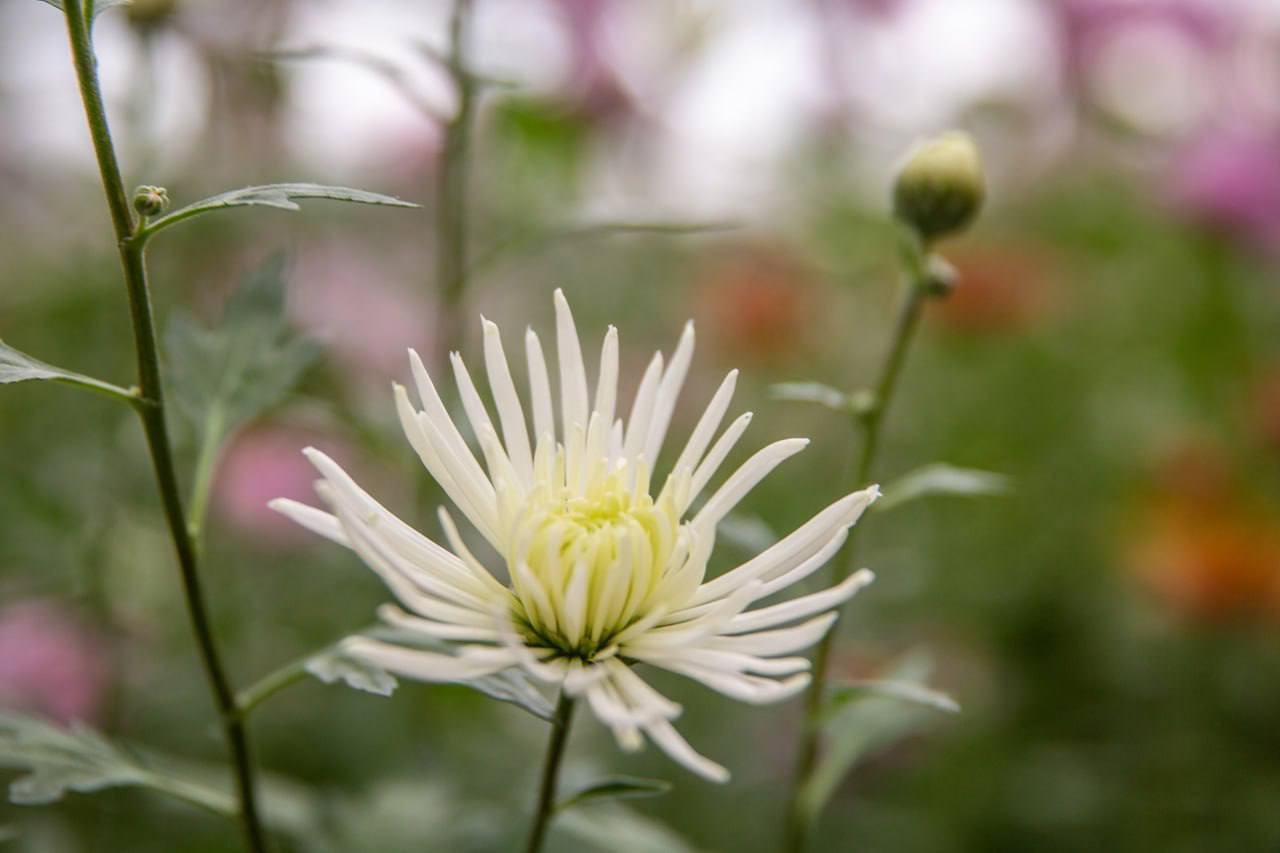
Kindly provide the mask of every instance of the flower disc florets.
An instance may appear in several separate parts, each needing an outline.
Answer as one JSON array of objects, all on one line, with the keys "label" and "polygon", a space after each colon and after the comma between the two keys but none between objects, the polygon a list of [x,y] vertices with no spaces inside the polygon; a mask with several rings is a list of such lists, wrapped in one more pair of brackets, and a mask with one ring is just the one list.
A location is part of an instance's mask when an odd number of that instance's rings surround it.
[{"label": "flower disc florets", "polygon": [[647,492],[630,483],[626,467],[598,475],[582,489],[541,486],[533,490],[512,519],[512,544],[506,556],[516,597],[512,612],[517,624],[530,639],[559,651],[566,657],[589,661],[610,646],[623,630],[660,607],[664,571],[678,550],[687,552],[690,531],[680,523],[673,499],[667,495],[657,504]]}]

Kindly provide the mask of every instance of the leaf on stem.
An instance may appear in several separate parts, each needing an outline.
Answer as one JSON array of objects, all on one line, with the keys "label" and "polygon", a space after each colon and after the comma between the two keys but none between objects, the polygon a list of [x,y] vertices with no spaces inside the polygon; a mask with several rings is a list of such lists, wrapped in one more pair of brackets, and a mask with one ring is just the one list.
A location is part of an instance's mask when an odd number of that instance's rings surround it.
[{"label": "leaf on stem", "polygon": [[295,334],[285,320],[284,254],[278,253],[249,275],[227,304],[221,325],[206,330],[185,315],[174,315],[169,325],[165,341],[176,405],[197,427],[202,448],[208,442],[218,443],[237,428],[283,398],[318,353],[316,346]]},{"label": "leaf on stem", "polygon": [[340,646],[332,646],[308,659],[303,666],[307,672],[326,684],[333,684],[340,681],[352,688],[382,696],[390,696],[398,685],[396,678],[388,672],[357,659],[341,651]]},{"label": "leaf on stem", "polygon": [[[94,18],[109,8],[130,4],[133,0],[97,0],[93,4],[92,9]],[[40,0],[60,11],[64,11],[64,5],[63,0]]]},{"label": "leaf on stem", "polygon": [[[927,724],[942,695],[922,686],[932,670],[932,661],[927,654],[915,653],[903,657],[883,679],[862,683],[859,690],[837,691],[835,705],[826,716],[824,728],[830,742],[829,748],[800,792],[800,806],[807,819],[812,820],[817,815],[840,783],[860,760],[915,733]],[[933,701],[920,701],[931,693]],[[944,697],[946,702],[954,706],[949,697]]]},{"label": "leaf on stem", "polygon": [[110,787],[147,784],[148,773],[129,756],[93,730],[78,724],[64,729],[38,718],[11,711],[0,711],[0,766],[25,770],[27,774],[10,783],[9,796],[13,804],[34,805],[54,802],[70,791],[91,792]]},{"label": "leaf on stem", "polygon": [[127,390],[105,382],[42,362],[20,351],[0,342],[0,384],[4,384],[35,380],[52,380],[95,391],[133,402],[135,397]]},{"label": "leaf on stem", "polygon": [[636,799],[660,796],[670,791],[672,786],[669,781],[620,775],[604,777],[570,794],[554,806],[557,812],[581,805],[608,800]]},{"label": "leaf on stem", "polygon": [[[351,655],[339,643],[323,650],[307,660],[304,666],[307,672],[328,684],[341,680],[351,687],[380,695],[390,695],[398,683],[393,675]],[[551,721],[554,716],[554,707],[521,670],[514,668],[460,683],[500,701],[515,705],[544,720]],[[379,627],[365,632],[365,636],[381,641],[443,653],[451,653],[451,645],[442,641],[433,641],[420,635],[392,628]]]},{"label": "leaf on stem", "polygon": [[305,183],[279,183],[244,188],[225,192],[194,203],[153,221],[140,230],[139,235],[146,237],[177,223],[212,211],[245,206],[262,206],[291,211],[301,210],[296,200],[323,199],[363,204],[415,208],[419,205],[387,195],[349,188]]},{"label": "leaf on stem", "polygon": [[834,685],[829,692],[827,712],[833,715],[850,703],[872,696],[883,696],[949,713],[960,713],[961,706],[949,695],[920,683],[901,681],[872,679],[851,681]]},{"label": "leaf on stem", "polygon": [[824,384],[816,382],[791,382],[774,384],[770,389],[771,396],[778,400],[815,403],[836,411],[847,412],[854,411],[854,401],[851,395]]},{"label": "leaf on stem", "polygon": [[983,470],[962,468],[943,463],[934,463],[917,469],[905,475],[884,488],[884,496],[872,506],[877,511],[882,512],[921,498],[938,495],[946,495],[970,497],[1003,495],[1012,491],[1012,482],[1007,476]]}]

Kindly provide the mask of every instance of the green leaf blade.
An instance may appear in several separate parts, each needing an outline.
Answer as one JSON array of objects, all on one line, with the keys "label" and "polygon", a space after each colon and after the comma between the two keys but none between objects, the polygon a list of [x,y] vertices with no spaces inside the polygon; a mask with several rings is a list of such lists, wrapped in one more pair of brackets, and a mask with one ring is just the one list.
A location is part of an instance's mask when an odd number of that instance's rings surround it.
[{"label": "green leaf blade", "polygon": [[790,382],[774,384],[770,389],[770,394],[775,400],[813,403],[839,412],[851,412],[855,410],[854,401],[851,395],[822,383],[814,382]]},{"label": "green leaf blade", "polygon": [[557,812],[578,806],[602,801],[613,800],[639,799],[660,796],[669,792],[672,786],[668,781],[621,775],[616,775],[603,778],[591,783],[569,795],[554,806]]},{"label": "green leaf blade", "polygon": [[100,380],[48,364],[9,346],[0,341],[0,384],[7,384],[29,381],[55,381],[104,394],[132,404],[139,399],[130,391]]},{"label": "green leaf blade", "polygon": [[925,497],[950,495],[964,497],[999,496],[1012,492],[1012,482],[1009,477],[995,472],[958,467],[944,463],[934,463],[917,469],[903,476],[885,487],[883,497],[872,506],[874,510],[882,512]]},{"label": "green leaf blade", "polygon": [[224,192],[183,207],[146,225],[139,233],[140,239],[145,239],[162,230],[189,219],[218,210],[240,207],[261,206],[296,212],[301,209],[298,200],[329,200],[360,204],[416,209],[419,205],[388,195],[350,188],[298,182],[253,186]]}]

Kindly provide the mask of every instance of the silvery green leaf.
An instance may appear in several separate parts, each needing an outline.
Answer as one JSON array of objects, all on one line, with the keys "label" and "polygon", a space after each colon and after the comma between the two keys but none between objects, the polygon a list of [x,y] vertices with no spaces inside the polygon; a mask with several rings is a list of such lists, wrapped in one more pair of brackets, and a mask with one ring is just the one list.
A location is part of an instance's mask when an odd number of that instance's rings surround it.
[{"label": "silvery green leaf", "polygon": [[870,679],[846,682],[834,685],[830,691],[827,705],[828,713],[835,713],[850,703],[872,695],[888,697],[950,713],[959,713],[961,709],[959,705],[951,696],[920,683],[902,681]]},{"label": "silvery green leaf", "polygon": [[853,399],[849,394],[821,383],[813,382],[792,382],[775,384],[770,389],[771,397],[779,400],[815,403],[837,411],[849,412],[854,410]]},{"label": "silvery green leaf", "polygon": [[698,848],[667,826],[619,803],[606,803],[589,810],[571,810],[559,815],[553,828],[553,833],[561,833],[576,839],[573,847],[565,845],[564,849],[582,850],[586,844],[588,849],[607,851],[611,853],[698,853]]},{"label": "silvery green leaf", "polygon": [[0,342],[0,384],[4,384],[35,380],[52,380],[95,391],[132,402],[134,397],[129,391],[114,385],[42,362],[20,351]]},{"label": "silvery green leaf", "polygon": [[87,727],[76,725],[64,729],[39,718],[11,711],[0,711],[0,766],[22,769],[28,772],[11,783],[8,794],[12,803],[24,805],[34,805],[54,802],[70,791],[89,792],[115,786],[147,784],[147,772],[130,757]]},{"label": "silvery green leaf", "polygon": [[[92,6],[94,18],[109,8],[130,4],[133,0],[96,0]],[[62,12],[64,9],[63,0],[40,0]]]},{"label": "silvery green leaf", "polygon": [[557,811],[568,809],[580,805],[607,800],[635,799],[659,796],[671,790],[672,784],[664,780],[651,779],[621,775],[615,775],[603,778],[589,784],[568,795],[555,806]]},{"label": "silvery green leaf", "polygon": [[373,205],[414,208],[418,205],[387,195],[349,188],[305,183],[279,183],[275,184],[247,187],[222,193],[181,208],[148,223],[139,233],[144,239],[161,230],[202,214],[235,207],[261,206],[291,211],[301,210],[298,200],[321,199]]},{"label": "silvery green leaf", "polygon": [[326,684],[333,684],[340,681],[355,689],[383,696],[391,696],[398,684],[394,676],[379,668],[359,660],[341,651],[336,645],[308,659],[304,665],[306,671]]},{"label": "silvery green leaf", "polygon": [[[816,817],[840,783],[861,759],[915,733],[930,721],[930,710],[915,703],[904,703],[900,697],[867,691],[855,699],[851,696],[827,718],[823,728],[830,741],[830,746],[799,795],[800,808],[808,821]],[[896,663],[881,681],[917,684],[926,681],[932,669],[932,660],[926,654],[914,653],[906,656]]]},{"label": "silvery green leaf", "polygon": [[[308,672],[327,683],[332,683],[340,679],[355,688],[388,696],[396,684],[394,676],[347,653],[340,643],[325,650],[308,660],[305,667]],[[459,683],[503,702],[515,705],[542,719],[549,721],[554,717],[554,707],[533,684],[521,669],[513,668]],[[380,627],[365,632],[366,636],[393,644],[448,654],[453,652],[450,644],[396,628]]]},{"label": "silvery green leaf", "polygon": [[240,289],[228,300],[222,324],[207,330],[184,315],[176,314],[170,321],[165,340],[175,402],[199,430],[202,441],[218,441],[283,398],[317,354],[316,346],[292,333],[284,312],[285,291],[283,254],[277,253],[246,277]]},{"label": "silvery green leaf", "polygon": [[882,512],[920,498],[937,495],[972,496],[1003,495],[1011,491],[1012,483],[1008,477],[994,472],[956,467],[945,463],[935,463],[916,469],[884,487],[884,496],[871,507]]}]

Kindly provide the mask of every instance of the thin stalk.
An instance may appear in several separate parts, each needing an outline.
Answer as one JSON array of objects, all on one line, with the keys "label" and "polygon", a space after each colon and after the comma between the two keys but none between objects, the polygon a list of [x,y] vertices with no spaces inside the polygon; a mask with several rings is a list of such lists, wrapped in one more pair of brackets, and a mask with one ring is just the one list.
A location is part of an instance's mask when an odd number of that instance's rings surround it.
[{"label": "thin stalk", "polygon": [[236,713],[235,697],[219,655],[200,580],[195,545],[188,532],[170,441],[168,436],[158,350],[143,249],[133,241],[135,225],[113,144],[99,85],[88,20],[80,0],[67,0],[64,4],[72,56],[85,113],[118,246],[128,296],[137,360],[140,394],[138,410],[146,437],[159,495],[178,560],[186,604],[205,674],[215,701],[234,766],[240,818],[247,850],[259,853],[266,850],[265,836],[256,808],[253,776],[245,730]]},{"label": "thin stalk", "polygon": [[[869,406],[854,419],[854,427],[862,434],[858,453],[846,467],[845,481],[850,488],[863,488],[870,478],[879,450],[883,423],[925,303],[929,296],[926,267],[921,247],[913,244],[904,248],[909,274],[909,283],[902,297],[888,351],[882,364]],[[803,853],[817,815],[811,814],[802,794],[816,769],[826,677],[838,621],[824,636],[815,649],[812,680],[805,695],[801,737],[786,819],[784,849],[792,853]],[[861,526],[856,526],[850,530],[841,550],[827,570],[831,584],[842,582],[854,570],[857,536]]]},{"label": "thin stalk", "polygon": [[560,694],[552,723],[552,731],[545,758],[537,808],[526,846],[526,853],[541,853],[550,821],[554,814],[555,796],[559,771],[568,737],[575,701],[562,690]]},{"label": "thin stalk", "polygon": [[458,102],[456,113],[445,125],[436,191],[436,284],[442,301],[439,331],[443,362],[451,351],[459,349],[464,335],[464,302],[468,281],[468,195],[471,137],[478,83],[466,64],[472,6],[472,0],[454,0],[449,23],[448,52],[445,58],[445,67],[455,86]]}]

